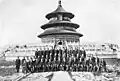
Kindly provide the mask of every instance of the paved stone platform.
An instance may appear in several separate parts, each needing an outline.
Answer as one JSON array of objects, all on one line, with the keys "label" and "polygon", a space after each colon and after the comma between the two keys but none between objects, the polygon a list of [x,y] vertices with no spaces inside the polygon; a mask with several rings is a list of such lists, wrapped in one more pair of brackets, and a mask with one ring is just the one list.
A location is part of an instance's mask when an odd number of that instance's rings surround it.
[{"label": "paved stone platform", "polygon": [[17,73],[13,74],[12,76],[0,77],[0,81],[120,81],[120,76],[118,76],[115,72],[111,73],[102,73],[99,75],[95,75],[94,73],[88,72],[71,72],[59,71],[57,72],[50,72],[36,73],[27,73],[29,74]]}]

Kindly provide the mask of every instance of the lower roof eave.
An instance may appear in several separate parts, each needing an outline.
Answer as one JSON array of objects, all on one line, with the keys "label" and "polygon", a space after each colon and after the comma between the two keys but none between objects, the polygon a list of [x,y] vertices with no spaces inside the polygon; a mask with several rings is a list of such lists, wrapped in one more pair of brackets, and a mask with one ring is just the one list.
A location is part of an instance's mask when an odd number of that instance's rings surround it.
[{"label": "lower roof eave", "polygon": [[81,37],[83,36],[83,34],[77,33],[57,33],[45,34],[43,33],[37,36],[40,38],[51,35],[73,35]]}]

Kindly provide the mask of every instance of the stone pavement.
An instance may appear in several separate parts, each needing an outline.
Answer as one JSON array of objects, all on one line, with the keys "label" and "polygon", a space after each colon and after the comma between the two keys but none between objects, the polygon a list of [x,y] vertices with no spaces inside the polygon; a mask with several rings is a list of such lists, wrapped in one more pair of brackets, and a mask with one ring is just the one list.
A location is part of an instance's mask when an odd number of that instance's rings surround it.
[{"label": "stone pavement", "polygon": [[93,75],[93,73],[89,72],[73,72],[71,73],[63,71],[60,71],[56,72],[50,72],[36,73],[27,73],[29,74],[17,73],[13,74],[12,76],[0,77],[0,81],[120,81],[120,76],[116,76],[116,73],[103,73],[100,75]]}]

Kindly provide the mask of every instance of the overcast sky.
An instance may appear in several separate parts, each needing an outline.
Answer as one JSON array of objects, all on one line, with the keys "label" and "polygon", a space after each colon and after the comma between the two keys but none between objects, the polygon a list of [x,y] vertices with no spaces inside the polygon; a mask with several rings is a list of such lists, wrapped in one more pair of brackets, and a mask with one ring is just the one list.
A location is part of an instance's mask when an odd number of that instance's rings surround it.
[{"label": "overcast sky", "polygon": [[[40,27],[42,25],[48,22],[48,21],[45,17],[46,14],[51,12],[55,10],[57,8],[58,4],[58,0],[0,0],[0,46],[3,46],[7,44],[35,43],[40,41],[40,39],[36,37],[43,31]],[[77,31],[83,34],[84,35],[81,39],[82,42],[103,42],[103,43],[107,42],[112,43],[116,43],[120,44],[120,20],[120,0],[62,0],[62,4],[64,9],[67,11],[72,12],[75,16],[75,17],[72,21],[80,25],[80,27]]]}]

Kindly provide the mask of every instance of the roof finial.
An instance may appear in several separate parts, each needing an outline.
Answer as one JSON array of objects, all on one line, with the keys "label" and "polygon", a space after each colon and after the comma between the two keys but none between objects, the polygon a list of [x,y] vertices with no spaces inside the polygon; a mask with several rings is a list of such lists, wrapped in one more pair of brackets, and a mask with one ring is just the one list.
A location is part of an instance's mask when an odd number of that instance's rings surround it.
[{"label": "roof finial", "polygon": [[61,6],[61,0],[59,0],[58,4]]}]

